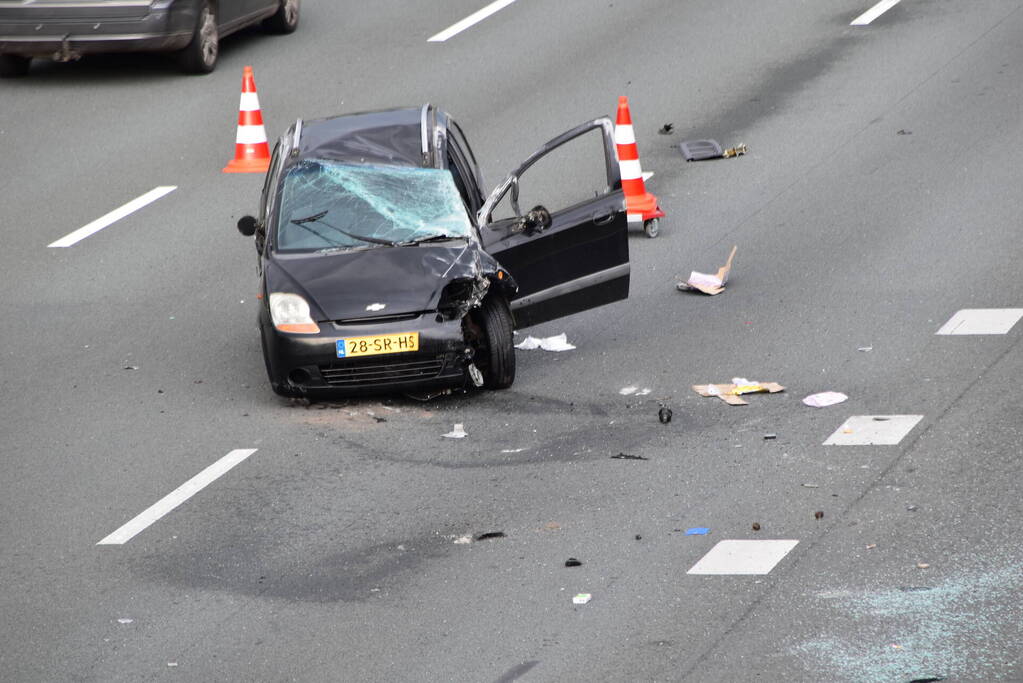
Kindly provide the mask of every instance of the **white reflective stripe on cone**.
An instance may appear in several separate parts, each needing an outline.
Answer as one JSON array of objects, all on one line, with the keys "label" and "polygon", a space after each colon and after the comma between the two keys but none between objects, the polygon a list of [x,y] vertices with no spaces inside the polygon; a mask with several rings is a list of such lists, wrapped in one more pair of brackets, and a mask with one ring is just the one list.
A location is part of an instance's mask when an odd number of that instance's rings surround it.
[{"label": "white reflective stripe on cone", "polygon": [[633,126],[628,124],[622,124],[615,127],[614,141],[617,145],[632,144],[636,143]]},{"label": "white reflective stripe on cone", "polygon": [[260,109],[257,92],[242,92],[240,98],[239,111],[257,111]]},{"label": "white reflective stripe on cone", "polygon": [[642,170],[639,160],[620,160],[619,163],[622,180],[642,179]]},{"label": "white reflective stripe on cone", "polygon": [[266,134],[263,126],[239,126],[237,130],[236,144],[253,144],[267,142]]},{"label": "white reflective stripe on cone", "polygon": [[643,214],[633,213],[627,213],[627,222],[632,223],[637,223],[635,222],[643,223]]}]

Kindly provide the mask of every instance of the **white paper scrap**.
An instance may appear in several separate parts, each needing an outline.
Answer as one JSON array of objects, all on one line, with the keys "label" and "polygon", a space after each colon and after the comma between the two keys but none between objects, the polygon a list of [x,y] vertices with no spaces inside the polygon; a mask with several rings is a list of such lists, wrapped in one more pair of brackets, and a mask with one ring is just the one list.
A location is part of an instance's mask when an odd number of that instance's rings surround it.
[{"label": "white paper scrap", "polygon": [[443,435],[443,437],[448,438],[458,439],[465,438],[467,434],[462,423],[455,423],[452,431]]},{"label": "white paper scrap", "polygon": [[631,395],[637,392],[638,387],[634,386],[628,386],[619,390],[620,395]]},{"label": "white paper scrap", "polygon": [[834,405],[846,401],[848,396],[839,392],[828,391],[815,394],[805,397],[802,402],[806,405],[819,408]]},{"label": "white paper scrap", "polygon": [[530,350],[540,348],[546,351],[557,352],[576,349],[575,346],[567,342],[567,333],[561,334],[546,338],[536,338],[528,335],[520,344],[516,345],[517,349]]},{"label": "white paper scrap", "polygon": [[586,604],[592,599],[592,595],[588,593],[579,593],[572,597],[573,604]]}]

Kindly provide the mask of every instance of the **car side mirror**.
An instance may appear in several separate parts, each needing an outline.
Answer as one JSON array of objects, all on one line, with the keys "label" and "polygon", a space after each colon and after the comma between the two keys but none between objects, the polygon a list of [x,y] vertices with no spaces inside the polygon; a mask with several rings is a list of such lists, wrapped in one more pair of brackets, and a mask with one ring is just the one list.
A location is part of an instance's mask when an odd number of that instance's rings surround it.
[{"label": "car side mirror", "polygon": [[537,205],[520,218],[519,224],[522,231],[529,235],[544,231],[552,225],[552,218],[550,213],[543,205]]},{"label": "car side mirror", "polygon": [[238,231],[244,236],[250,236],[254,235],[257,225],[257,221],[255,217],[249,215],[245,215],[240,218],[237,223]]}]

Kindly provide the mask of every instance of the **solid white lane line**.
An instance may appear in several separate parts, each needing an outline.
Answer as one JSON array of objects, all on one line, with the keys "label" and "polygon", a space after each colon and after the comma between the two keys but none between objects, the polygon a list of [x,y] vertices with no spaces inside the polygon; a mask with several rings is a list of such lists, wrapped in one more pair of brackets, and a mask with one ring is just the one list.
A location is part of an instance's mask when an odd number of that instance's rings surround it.
[{"label": "solid white lane line", "polygon": [[1007,334],[1023,316],[1023,309],[962,309],[954,314],[935,334],[940,335],[966,335]]},{"label": "solid white lane line", "polygon": [[514,0],[496,0],[471,15],[429,38],[427,42],[443,42],[481,21],[516,1]]},{"label": "solid white lane line", "polygon": [[177,186],[160,186],[95,220],[60,239],[49,244],[48,247],[54,248],[59,247],[69,247],[136,211],[177,189]]},{"label": "solid white lane line", "polygon": [[923,419],[923,415],[865,415],[849,417],[822,445],[896,445]]},{"label": "solid white lane line", "polygon": [[901,0],[882,0],[874,6],[852,21],[850,25],[857,26],[869,25],[873,21],[881,15],[896,5]]},{"label": "solid white lane line", "polygon": [[97,545],[116,545],[123,544],[184,502],[254,453],[258,449],[235,449],[208,467],[115,531],[98,542]]},{"label": "solid white lane line", "polygon": [[724,540],[719,542],[686,573],[690,574],[735,575],[766,575],[798,544],[798,540]]}]

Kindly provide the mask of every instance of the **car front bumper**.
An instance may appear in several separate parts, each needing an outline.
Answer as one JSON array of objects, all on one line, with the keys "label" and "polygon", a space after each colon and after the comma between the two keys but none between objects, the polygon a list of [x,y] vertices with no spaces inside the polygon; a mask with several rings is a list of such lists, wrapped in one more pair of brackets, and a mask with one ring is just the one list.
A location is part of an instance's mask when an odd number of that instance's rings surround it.
[{"label": "car front bumper", "polygon": [[[282,333],[273,326],[265,307],[261,311],[259,323],[270,382],[289,392],[307,395],[355,396],[359,395],[423,391],[462,386],[468,381],[466,369],[470,355],[459,320],[436,321],[435,314],[428,313],[411,320],[365,325],[338,325],[331,322],[319,323],[322,332],[315,334]],[[346,358],[337,358],[336,343],[341,338],[419,332],[419,351]]]},{"label": "car front bumper", "polygon": [[15,14],[12,9],[0,16],[0,53],[36,57],[45,57],[63,61],[75,59],[85,54],[98,53],[148,51],[171,51],[183,48],[191,41],[196,19],[195,13],[189,8],[182,8],[154,6],[152,10],[138,17],[121,17],[108,19],[80,16],[72,20],[63,18],[33,18],[30,12]]}]

